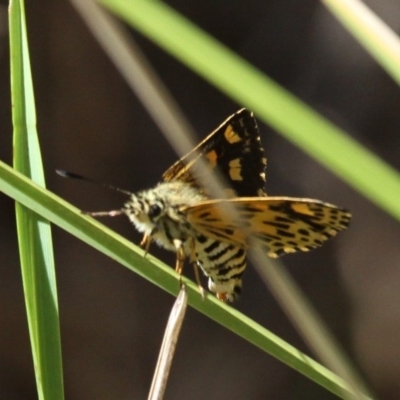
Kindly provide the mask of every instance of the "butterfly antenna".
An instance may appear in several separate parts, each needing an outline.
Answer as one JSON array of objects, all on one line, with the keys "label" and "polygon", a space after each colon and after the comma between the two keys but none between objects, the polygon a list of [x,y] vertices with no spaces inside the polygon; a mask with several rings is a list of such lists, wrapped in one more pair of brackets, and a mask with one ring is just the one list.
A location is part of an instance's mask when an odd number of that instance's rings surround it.
[{"label": "butterfly antenna", "polygon": [[132,195],[132,192],[127,191],[107,183],[97,181],[87,177],[81,175],[66,171],[62,170],[56,170],[56,173],[61,176],[67,178],[69,178],[81,180],[95,184],[108,189],[112,190],[129,195]]},{"label": "butterfly antenna", "polygon": [[[56,173],[61,176],[66,178],[70,178],[77,179],[93,183],[102,187],[119,192],[129,195],[133,194],[132,193],[106,183],[96,181],[90,178],[81,175],[66,171],[62,170],[56,170]],[[82,210],[82,214],[88,215],[94,217],[102,217],[107,216],[112,217],[124,214],[124,212],[121,208],[120,210],[102,211],[95,212],[83,211]]]}]

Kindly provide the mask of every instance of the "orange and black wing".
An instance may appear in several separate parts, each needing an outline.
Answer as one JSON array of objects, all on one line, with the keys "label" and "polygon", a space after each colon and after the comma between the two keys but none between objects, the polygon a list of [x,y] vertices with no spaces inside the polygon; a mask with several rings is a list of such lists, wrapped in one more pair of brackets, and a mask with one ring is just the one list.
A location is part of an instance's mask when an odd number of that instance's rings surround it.
[{"label": "orange and black wing", "polygon": [[265,246],[269,256],[275,258],[284,254],[302,251],[308,251],[321,246],[325,241],[334,236],[340,231],[347,228],[352,215],[346,210],[331,204],[316,200],[310,199],[283,197],[265,197],[263,198],[245,198],[222,200],[209,200],[190,207],[183,207],[182,210],[186,215],[187,220],[195,230],[206,236],[220,241],[224,241],[241,246],[246,246],[252,241],[248,239],[255,239]]},{"label": "orange and black wing", "polygon": [[196,162],[201,158],[206,162],[207,170],[200,172],[206,182],[210,173],[218,170],[225,183],[223,188],[228,197],[259,196],[265,196],[265,180],[266,158],[260,140],[257,124],[252,112],[242,109],[231,116],[189,153],[172,165],[163,175],[163,182],[180,181],[197,187],[207,195],[207,185],[201,185],[196,181],[194,170]]}]

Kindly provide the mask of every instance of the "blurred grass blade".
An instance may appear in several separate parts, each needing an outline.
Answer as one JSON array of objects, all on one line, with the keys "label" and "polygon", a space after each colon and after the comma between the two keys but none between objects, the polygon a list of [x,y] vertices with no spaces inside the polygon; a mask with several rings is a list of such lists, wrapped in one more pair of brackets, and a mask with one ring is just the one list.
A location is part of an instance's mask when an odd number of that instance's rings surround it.
[{"label": "blurred grass blade", "polygon": [[400,41],[398,35],[375,14],[362,2],[358,0],[321,0],[325,5],[337,18],[344,26],[376,60],[399,85],[400,83]]},{"label": "blurred grass blade", "polygon": [[156,367],[151,386],[148,398],[148,400],[159,400],[163,399],[168,378],[171,366],[183,321],[185,316],[187,305],[187,295],[185,286],[181,284],[181,289],[179,294],[175,301],[168,320],[161,347]]},{"label": "blurred grass blade", "polygon": [[122,0],[101,0],[101,3],[178,59],[240,104],[254,111],[257,117],[270,125],[353,187],[400,221],[400,204],[395,193],[400,194],[400,176],[397,171],[351,138],[343,131],[311,109],[250,64],[185,19],[163,2],[143,0],[133,0],[129,2]]},{"label": "blurred grass blade", "polygon": [[[30,209],[18,203],[16,209],[17,230],[25,299],[38,395],[41,400],[60,400],[64,398],[57,296],[56,287],[51,232],[49,223]],[[30,178],[44,187],[44,176],[40,151],[36,128],[36,120],[33,87],[30,68],[30,64],[25,21],[24,4],[22,0],[12,0],[10,6],[10,41],[11,63],[11,85],[13,112],[14,140],[14,168]]]},{"label": "blurred grass blade", "polygon": [[[38,186],[28,179],[0,161],[0,189],[4,193],[85,242],[172,294],[177,295],[179,290],[179,277],[175,271],[150,255],[143,259],[143,250],[91,218],[82,215],[80,211],[44,188]],[[352,389],[342,379],[312,359],[252,320],[231,307],[221,302],[212,295],[207,293],[203,301],[197,285],[184,277],[181,278],[188,292],[188,303],[194,308],[279,360],[320,385],[340,397],[353,395]],[[365,395],[359,399],[368,399]]]}]

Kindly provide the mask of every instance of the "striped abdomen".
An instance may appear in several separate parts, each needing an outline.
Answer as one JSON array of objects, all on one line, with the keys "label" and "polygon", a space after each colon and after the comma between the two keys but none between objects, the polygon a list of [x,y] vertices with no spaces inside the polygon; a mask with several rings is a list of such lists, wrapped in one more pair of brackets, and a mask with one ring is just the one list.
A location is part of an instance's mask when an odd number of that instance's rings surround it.
[{"label": "striped abdomen", "polygon": [[209,279],[208,286],[210,290],[215,293],[220,300],[225,300],[232,301],[240,295],[242,284],[242,275],[246,266],[246,252],[244,248],[230,243],[217,241],[202,235],[197,235],[195,245],[195,253],[197,262],[205,274]]}]

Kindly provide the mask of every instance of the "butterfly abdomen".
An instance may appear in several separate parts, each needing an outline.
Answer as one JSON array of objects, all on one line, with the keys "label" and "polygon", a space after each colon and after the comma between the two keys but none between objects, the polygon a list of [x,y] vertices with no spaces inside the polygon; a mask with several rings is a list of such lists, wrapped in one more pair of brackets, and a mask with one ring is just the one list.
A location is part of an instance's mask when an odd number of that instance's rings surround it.
[{"label": "butterfly abdomen", "polygon": [[195,243],[195,255],[198,264],[209,279],[208,285],[209,289],[213,292],[222,300],[234,301],[240,295],[242,284],[242,275],[246,267],[246,252],[244,248],[230,243],[218,241],[203,235],[197,235]]}]

